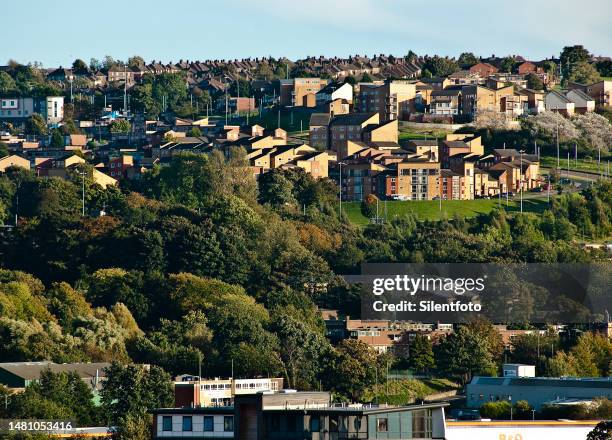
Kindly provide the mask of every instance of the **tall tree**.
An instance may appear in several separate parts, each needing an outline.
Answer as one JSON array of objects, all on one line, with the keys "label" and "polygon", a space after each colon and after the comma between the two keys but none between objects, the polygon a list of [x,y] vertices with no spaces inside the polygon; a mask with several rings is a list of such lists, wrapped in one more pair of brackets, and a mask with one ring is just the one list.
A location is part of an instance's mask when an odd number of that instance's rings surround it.
[{"label": "tall tree", "polygon": [[464,384],[469,382],[473,374],[496,375],[496,367],[489,349],[488,341],[481,338],[466,326],[462,326],[457,332],[447,336],[440,342],[436,348],[436,363],[440,371],[451,376],[460,378]]},{"label": "tall tree", "polygon": [[7,73],[1,70],[0,75],[0,95],[7,95],[10,93],[15,93],[17,90],[17,85],[13,78]]},{"label": "tall tree", "polygon": [[89,73],[89,69],[86,63],[81,59],[77,59],[73,62],[72,67],[73,73],[77,74],[78,75],[84,75],[88,73]]},{"label": "tall tree", "polygon": [[37,113],[33,113],[31,117],[26,120],[25,129],[26,133],[32,135],[36,135],[40,136],[48,134],[48,130],[46,122],[42,116]]},{"label": "tall tree", "polygon": [[589,51],[581,45],[576,45],[574,46],[568,46],[564,47],[561,53],[560,58],[561,67],[564,77],[567,78],[573,70],[575,65],[580,62],[588,62],[590,55]]},{"label": "tall tree", "polygon": [[435,367],[435,361],[433,351],[433,346],[430,340],[426,336],[418,334],[414,340],[410,347],[410,355],[408,361],[410,366],[418,372],[425,372],[429,369]]},{"label": "tall tree", "polygon": [[570,81],[582,84],[591,84],[596,82],[601,79],[600,74],[594,66],[588,62],[584,61],[580,61],[573,64],[567,78]]},{"label": "tall tree", "polygon": [[459,66],[463,69],[468,69],[479,62],[479,59],[471,52],[463,52],[459,57],[457,62]]},{"label": "tall tree", "polygon": [[114,362],[106,371],[106,377],[101,392],[101,402],[108,422],[111,426],[127,416],[146,417],[147,411],[154,408],[167,407],[173,404],[173,394],[171,376],[163,370],[155,365],[146,370],[143,366],[131,365],[124,366]]}]

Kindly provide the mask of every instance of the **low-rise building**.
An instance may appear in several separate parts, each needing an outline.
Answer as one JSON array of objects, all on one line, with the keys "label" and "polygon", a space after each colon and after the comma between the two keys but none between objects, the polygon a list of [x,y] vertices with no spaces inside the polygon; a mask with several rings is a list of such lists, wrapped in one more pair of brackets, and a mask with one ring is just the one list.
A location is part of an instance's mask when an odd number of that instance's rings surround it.
[{"label": "low-rise building", "polygon": [[242,379],[226,378],[201,379],[196,376],[185,375],[178,377],[174,383],[175,397],[175,407],[182,407],[232,406],[236,395],[250,394],[267,391],[277,391],[283,389],[283,378],[262,378]]},{"label": "low-rise building", "polygon": [[470,67],[469,70],[470,73],[479,75],[481,78],[485,78],[498,72],[499,70],[498,68],[489,63],[481,62]]},{"label": "low-rise building", "polygon": [[339,83],[330,83],[320,90],[315,94],[316,102],[317,105],[321,105],[329,102],[338,100],[338,99],[347,101],[349,103],[353,103],[353,88],[351,84],[347,83],[337,84]]},{"label": "low-rise building", "polygon": [[534,409],[539,410],[546,404],[563,399],[582,399],[591,400],[602,397],[612,399],[612,378],[554,378],[532,377],[488,377],[476,376],[466,387],[467,406],[471,408],[478,408],[483,404],[487,402],[505,400],[515,402],[521,400],[527,401]]},{"label": "low-rise building", "polygon": [[12,362],[0,363],[0,383],[10,389],[22,389],[39,381],[42,373],[46,370],[56,373],[76,373],[86,383],[95,389],[100,389],[100,383],[105,377],[105,370],[111,365],[108,363],[73,363],[59,364],[51,362],[42,361],[40,362]]},{"label": "low-rise building", "polygon": [[445,439],[444,409],[449,405],[445,403],[430,403],[402,406],[359,404],[332,404],[330,392],[298,392],[294,390],[283,390],[279,392],[264,392],[236,397],[234,407],[202,408],[168,408],[153,410],[153,439],[185,437],[218,439],[231,438],[242,440],[301,440],[305,438],[321,440],[360,439],[393,439],[397,440],[422,439]]},{"label": "low-rise building", "polygon": [[47,124],[56,124],[62,121],[64,115],[63,111],[64,105],[64,96],[50,96],[45,98],[18,97],[12,98],[4,98],[0,99],[0,121],[22,123],[34,113],[40,114]]},{"label": "low-rise building", "polygon": [[565,96],[574,103],[575,111],[577,113],[582,114],[595,111],[596,104],[594,99],[583,91],[579,89],[572,89],[565,93]]},{"label": "low-rise building", "polygon": [[286,106],[307,107],[315,107],[317,103],[316,100],[316,93],[318,92],[327,85],[327,80],[319,78],[295,78],[291,79],[280,79],[280,105]]},{"label": "low-rise building", "polygon": [[598,82],[588,85],[581,87],[585,92],[595,100],[597,107],[610,107],[612,104],[612,80],[603,80]]},{"label": "low-rise building", "polygon": [[548,92],[545,96],[545,110],[550,111],[557,112],[562,114],[565,116],[572,116],[575,111],[575,105],[573,101],[563,94],[555,90]]},{"label": "low-rise building", "polygon": [[398,80],[388,81],[383,84],[361,83],[358,98],[357,108],[360,113],[370,113],[375,112],[380,114],[380,118],[382,122],[394,120],[407,120],[410,113],[415,111],[416,82],[412,81]]},{"label": "low-rise building", "polygon": [[6,172],[7,168],[14,167],[19,167],[30,171],[30,161],[20,156],[16,155],[11,155],[0,158],[0,172]]}]

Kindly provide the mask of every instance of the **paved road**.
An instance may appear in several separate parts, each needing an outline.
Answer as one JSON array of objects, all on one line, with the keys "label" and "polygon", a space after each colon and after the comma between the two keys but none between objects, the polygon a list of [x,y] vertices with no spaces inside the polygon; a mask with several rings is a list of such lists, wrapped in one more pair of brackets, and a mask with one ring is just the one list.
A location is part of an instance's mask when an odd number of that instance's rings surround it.
[{"label": "paved road", "polygon": [[[574,178],[591,181],[597,181],[602,177],[608,179],[612,176],[604,176],[606,175],[601,176],[597,173],[582,171],[575,171],[569,170],[569,174],[567,170],[560,169],[559,174],[561,178],[567,177]],[[550,168],[543,168],[546,169],[552,169]]]}]

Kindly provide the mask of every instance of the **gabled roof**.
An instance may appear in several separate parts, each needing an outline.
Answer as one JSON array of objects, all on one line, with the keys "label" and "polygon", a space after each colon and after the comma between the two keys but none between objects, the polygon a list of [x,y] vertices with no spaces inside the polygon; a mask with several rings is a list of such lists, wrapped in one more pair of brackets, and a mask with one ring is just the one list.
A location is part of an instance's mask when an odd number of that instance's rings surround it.
[{"label": "gabled roof", "polygon": [[437,91],[433,91],[431,94],[432,97],[443,96],[459,96],[461,89],[449,89],[451,88]]},{"label": "gabled roof", "polygon": [[512,157],[516,156],[520,154],[516,149],[493,149],[493,152],[501,157]]},{"label": "gabled roof", "polygon": [[407,142],[416,146],[438,146],[438,141],[436,140],[429,140],[415,139],[411,139]]},{"label": "gabled roof", "polygon": [[441,142],[448,147],[455,148],[470,148],[468,144],[463,141],[445,141],[447,140]]},{"label": "gabled roof", "polygon": [[566,97],[570,92],[575,95],[576,95],[582,99],[588,101],[594,101],[594,99],[590,96],[581,90],[579,89],[572,89],[566,93]]},{"label": "gabled roof", "polygon": [[553,95],[557,98],[564,103],[572,103],[574,102],[561,93],[557,91],[553,90],[549,92],[549,95]]},{"label": "gabled roof", "polygon": [[82,378],[94,378],[96,374],[100,377],[105,377],[104,369],[109,367],[111,363],[84,363],[58,364],[50,362],[8,362],[6,363],[0,363],[0,370],[5,370],[16,376],[26,380],[38,380],[43,370],[48,369],[55,373],[66,372],[76,372]]},{"label": "gabled roof", "polygon": [[310,121],[309,125],[312,127],[313,126],[325,126],[329,125],[331,118],[330,114],[326,113],[313,113],[312,115],[311,113]]},{"label": "gabled roof", "polygon": [[377,114],[375,113],[351,113],[349,114],[339,115],[335,117],[331,120],[330,125],[360,125],[364,123],[371,118]]}]

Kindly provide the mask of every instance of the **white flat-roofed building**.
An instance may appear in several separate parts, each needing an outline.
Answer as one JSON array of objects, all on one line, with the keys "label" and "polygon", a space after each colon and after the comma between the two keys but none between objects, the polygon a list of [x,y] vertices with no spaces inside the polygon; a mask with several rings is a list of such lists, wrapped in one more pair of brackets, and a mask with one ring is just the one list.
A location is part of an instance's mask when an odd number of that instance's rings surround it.
[{"label": "white flat-roofed building", "polygon": [[218,378],[198,380],[198,376],[183,376],[176,379],[175,384],[175,403],[177,407],[202,406],[229,406],[233,404],[234,395],[252,394],[265,391],[277,391],[283,388],[283,378],[256,378],[244,379]]},{"label": "white flat-roofed building", "polygon": [[446,440],[517,440],[542,439],[569,440],[586,439],[587,435],[596,425],[599,421],[446,421]]},{"label": "white flat-roofed building", "polygon": [[155,410],[153,424],[154,432],[153,439],[168,438],[221,439],[227,438],[228,439],[234,438],[234,408],[227,407],[182,408],[175,408],[159,409]]},{"label": "white flat-roofed building", "polygon": [[535,365],[515,364],[511,364],[507,363],[503,365],[503,377],[535,377]]},{"label": "white flat-roofed building", "polygon": [[10,97],[0,99],[0,120],[21,122],[32,116],[33,113],[38,113],[44,118],[47,124],[55,124],[61,122],[63,118],[64,101],[64,97],[57,97],[51,96],[44,98],[20,97]]}]

